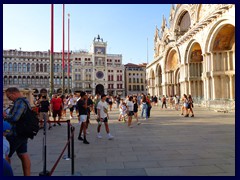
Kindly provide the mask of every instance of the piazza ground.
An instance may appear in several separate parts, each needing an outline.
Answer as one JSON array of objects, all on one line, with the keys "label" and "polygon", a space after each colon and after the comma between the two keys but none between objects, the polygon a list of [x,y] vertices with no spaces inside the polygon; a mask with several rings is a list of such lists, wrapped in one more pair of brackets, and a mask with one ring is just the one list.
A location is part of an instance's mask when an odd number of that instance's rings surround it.
[{"label": "piazza ground", "polygon": [[[111,111],[109,124],[111,133],[114,137],[114,140],[108,140],[106,135],[105,128],[102,126],[101,133],[104,139],[97,139],[96,136],[97,123],[93,114],[87,138],[90,144],[86,145],[77,140],[79,129],[79,125],[76,118],[70,121],[76,129],[75,134],[75,174],[85,176],[235,176],[235,112],[224,113],[212,111],[198,106],[194,107],[195,118],[179,116],[180,112],[170,109],[162,109],[158,106],[153,106],[151,113],[151,118],[147,121],[140,118],[141,125],[136,125],[136,119],[133,120],[134,124],[134,128],[128,128],[126,123],[116,121],[119,112],[116,108]],[[67,124],[61,126],[57,126],[50,130],[47,130],[47,170],[50,171],[57,159],[66,143],[67,137]],[[28,148],[31,159],[32,166],[31,171],[31,176],[38,176],[43,170],[42,151],[43,153],[43,130],[40,130],[38,134],[33,140],[29,140]],[[61,159],[52,176],[66,176],[71,175],[71,161],[63,159]],[[15,153],[12,159],[13,172],[17,176],[23,175],[20,161]]]}]

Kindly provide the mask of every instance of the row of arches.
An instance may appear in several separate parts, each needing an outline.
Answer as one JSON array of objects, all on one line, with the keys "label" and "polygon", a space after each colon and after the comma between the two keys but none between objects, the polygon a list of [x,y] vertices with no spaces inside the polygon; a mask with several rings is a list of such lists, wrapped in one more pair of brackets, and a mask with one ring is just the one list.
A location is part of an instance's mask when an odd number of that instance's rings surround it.
[{"label": "row of arches", "polygon": [[[47,87],[49,86],[50,81],[50,77],[48,76],[15,76],[4,76],[4,85],[27,85],[31,86],[38,85],[43,85]],[[56,76],[54,78],[54,84],[59,85],[62,83],[62,77]],[[68,78],[66,76],[65,78],[65,82],[68,82]],[[71,85],[72,80],[71,76],[69,79]]]},{"label": "row of arches", "polygon": [[[49,64],[45,64],[23,63],[18,63],[4,62],[3,69],[4,72],[50,72],[50,66]],[[60,64],[54,64],[54,66],[53,68],[55,73],[60,72],[62,72],[62,65]],[[68,65],[66,64],[64,69],[67,73]],[[72,70],[72,66],[70,66],[70,73]]]},{"label": "row of arches", "polygon": [[[149,67],[149,71],[147,72],[148,88],[149,93],[153,95],[174,95],[191,94],[192,96],[209,100],[222,99],[235,99],[235,28],[234,21],[222,18],[213,25],[207,31],[207,37],[193,36],[183,44],[179,44],[182,37],[188,38],[183,34],[179,35],[179,41],[168,43],[163,52],[160,42],[156,53],[159,60],[159,64]],[[183,13],[178,19],[178,24],[183,32],[184,27],[188,27],[185,33],[189,30],[190,22],[189,16]],[[166,35],[160,41],[167,41],[163,39],[170,37]],[[202,36],[205,33],[201,32]]]}]

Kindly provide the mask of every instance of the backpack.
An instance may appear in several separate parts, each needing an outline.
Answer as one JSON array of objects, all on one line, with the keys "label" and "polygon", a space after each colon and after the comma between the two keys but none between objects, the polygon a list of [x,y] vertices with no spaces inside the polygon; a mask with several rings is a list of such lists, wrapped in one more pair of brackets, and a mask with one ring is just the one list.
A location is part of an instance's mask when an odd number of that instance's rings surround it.
[{"label": "backpack", "polygon": [[27,109],[25,113],[23,113],[19,120],[16,123],[16,131],[18,135],[28,138],[33,139],[37,134],[39,130],[39,120],[37,116],[37,113],[30,109],[26,101],[25,100],[21,100],[26,104]]}]

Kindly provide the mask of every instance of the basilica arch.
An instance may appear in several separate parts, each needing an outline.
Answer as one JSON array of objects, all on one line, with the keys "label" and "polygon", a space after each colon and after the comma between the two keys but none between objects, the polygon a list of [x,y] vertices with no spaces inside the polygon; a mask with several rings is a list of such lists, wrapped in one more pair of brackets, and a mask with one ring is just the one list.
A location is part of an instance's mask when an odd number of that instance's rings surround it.
[{"label": "basilica arch", "polygon": [[210,43],[206,45],[206,50],[205,57],[206,61],[204,61],[203,68],[204,74],[203,79],[204,77],[204,92],[206,96],[210,99],[228,99],[235,100],[235,25],[230,22],[223,20],[216,24],[211,30],[212,34],[209,34],[208,38]]},{"label": "basilica arch", "polygon": [[202,74],[203,70],[202,63],[203,62],[202,49],[200,44],[194,40],[191,40],[187,49],[188,49],[186,56],[186,63],[185,61],[187,71],[186,72],[186,76],[187,78],[185,83],[187,84],[187,92],[184,93],[189,94],[190,94],[194,97],[199,98],[203,98],[204,94],[203,93],[203,87]]},{"label": "basilica arch", "polygon": [[[173,96],[178,93],[176,92],[180,93],[180,82],[179,77],[181,77],[176,75],[179,73],[180,62],[180,58],[179,54],[178,49],[174,48],[170,48],[168,52],[165,57],[165,64],[164,68],[165,76],[165,81],[164,85],[165,87],[165,91],[164,95],[171,96]],[[180,95],[179,93],[178,95]],[[177,78],[179,79],[176,79]]]},{"label": "basilica arch", "polygon": [[163,78],[162,75],[163,72],[162,71],[161,65],[159,63],[156,68],[156,86],[157,90],[156,88],[156,94],[157,96],[162,95],[163,91],[162,93],[162,81],[163,83],[162,78]]}]

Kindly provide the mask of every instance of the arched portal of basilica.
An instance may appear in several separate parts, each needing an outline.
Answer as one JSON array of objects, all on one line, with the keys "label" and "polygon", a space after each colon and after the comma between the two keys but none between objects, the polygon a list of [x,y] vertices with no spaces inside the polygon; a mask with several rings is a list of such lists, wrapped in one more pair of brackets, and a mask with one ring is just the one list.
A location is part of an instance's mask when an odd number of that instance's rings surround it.
[{"label": "arched portal of basilica", "polygon": [[165,17],[163,17],[161,28],[156,27],[154,39],[154,60],[147,65],[148,94],[160,96],[165,95],[170,96],[175,94],[181,96],[184,94],[191,94],[194,98],[203,101],[201,102],[222,100],[235,101],[235,4],[180,4],[171,7],[168,25]]}]

